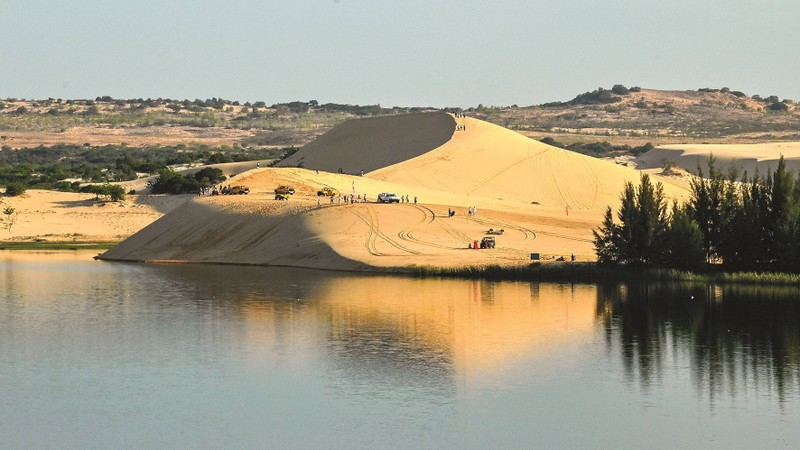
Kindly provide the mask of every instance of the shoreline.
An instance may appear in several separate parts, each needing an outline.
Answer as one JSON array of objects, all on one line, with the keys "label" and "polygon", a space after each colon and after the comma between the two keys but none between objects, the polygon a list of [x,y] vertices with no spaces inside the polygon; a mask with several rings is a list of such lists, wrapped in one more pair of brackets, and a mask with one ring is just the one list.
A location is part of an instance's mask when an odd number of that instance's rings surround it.
[{"label": "shoreline", "polygon": [[671,269],[633,269],[605,266],[592,262],[535,263],[515,266],[486,265],[450,267],[420,266],[415,265],[394,267],[366,266],[362,269],[343,269],[282,264],[266,264],[147,259],[143,260],[103,258],[101,254],[93,259],[109,262],[152,264],[218,265],[260,267],[281,267],[353,273],[364,275],[388,275],[421,278],[448,278],[499,281],[530,281],[583,283],[630,282],[696,282],[705,283],[800,287],[800,274],[765,272],[761,273],[749,272],[720,272],[702,273],[684,272]]}]

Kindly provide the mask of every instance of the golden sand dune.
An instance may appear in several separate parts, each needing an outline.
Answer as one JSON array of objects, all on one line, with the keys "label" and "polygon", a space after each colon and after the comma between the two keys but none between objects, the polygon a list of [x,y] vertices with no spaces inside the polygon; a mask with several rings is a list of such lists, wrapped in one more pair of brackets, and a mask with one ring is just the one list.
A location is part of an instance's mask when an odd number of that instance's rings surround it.
[{"label": "golden sand dune", "polygon": [[[578,260],[594,259],[591,231],[598,225],[606,205],[616,205],[625,181],[639,183],[640,172],[624,167],[542,144],[503,128],[473,119],[437,113],[360,120],[341,125],[294,155],[307,167],[259,168],[238,175],[237,182],[251,187],[251,195],[198,198],[169,214],[104,254],[104,258],[121,260],[198,262],[297,266],[334,269],[367,270],[425,265],[451,266],[491,264],[525,264],[535,251],[547,259],[574,254]],[[494,250],[473,250],[466,247],[485,236],[489,229],[503,231]],[[362,200],[354,204],[315,195],[325,185]],[[298,192],[287,202],[275,200],[272,191],[278,184],[292,184]],[[399,204],[381,204],[374,202],[379,192],[393,192],[412,201]],[[347,172],[356,167],[375,168],[363,177],[337,173],[340,166]],[[685,196],[686,190],[666,185],[666,192],[673,197]],[[449,138],[433,149],[429,148],[441,140],[446,125]],[[476,207],[478,214],[468,214],[468,207]],[[363,136],[382,136],[384,140],[367,139]]]},{"label": "golden sand dune", "polygon": [[[427,188],[471,198],[490,199],[492,206],[501,201],[574,210],[603,210],[608,205],[616,204],[626,180],[638,185],[640,173],[625,167],[541,143],[499,126],[471,118],[459,117],[457,121],[460,128],[447,143],[434,150],[412,159],[369,173],[371,178]],[[680,190],[666,185],[669,194],[678,197],[684,195]]]},{"label": "golden sand dune", "polygon": [[702,144],[668,145],[658,147],[640,156],[636,161],[638,167],[643,169],[664,167],[668,163],[678,166],[692,173],[697,173],[698,165],[707,175],[709,157],[713,155],[716,160],[715,167],[726,174],[730,167],[736,167],[740,174],[746,171],[751,177],[757,172],[764,176],[769,172],[776,170],[781,154],[785,158],[787,170],[796,171],[800,170],[800,142],[786,142],[784,143],[750,144]]}]

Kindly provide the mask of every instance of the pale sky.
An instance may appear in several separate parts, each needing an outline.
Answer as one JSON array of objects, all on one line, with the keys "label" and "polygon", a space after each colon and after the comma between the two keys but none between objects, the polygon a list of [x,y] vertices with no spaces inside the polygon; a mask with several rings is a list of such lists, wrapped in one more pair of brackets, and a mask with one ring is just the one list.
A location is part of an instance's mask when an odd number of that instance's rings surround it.
[{"label": "pale sky", "polygon": [[134,0],[0,0],[0,98],[93,98],[104,95],[121,98],[228,99],[271,103],[316,100],[321,103],[378,104],[385,106],[524,106],[574,98],[577,94],[614,84],[659,89],[729,88],[751,94],[800,100],[800,2],[793,0],[452,0]]}]

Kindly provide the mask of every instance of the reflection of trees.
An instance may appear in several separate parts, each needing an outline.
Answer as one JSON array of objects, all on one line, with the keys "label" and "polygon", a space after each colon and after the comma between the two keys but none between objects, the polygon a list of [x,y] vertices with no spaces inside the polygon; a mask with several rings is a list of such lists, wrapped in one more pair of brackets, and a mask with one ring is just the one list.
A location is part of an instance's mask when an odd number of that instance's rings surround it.
[{"label": "reflection of trees", "polygon": [[733,396],[741,389],[766,390],[777,395],[778,401],[783,402],[787,394],[797,390],[800,380],[800,306],[797,300],[800,293],[797,289],[773,287],[678,285],[619,285],[598,286],[598,314],[605,327],[608,348],[619,346],[626,372],[630,380],[638,379],[645,389],[671,364],[681,364],[685,358],[690,367],[698,390],[706,390],[711,399],[723,391]]}]

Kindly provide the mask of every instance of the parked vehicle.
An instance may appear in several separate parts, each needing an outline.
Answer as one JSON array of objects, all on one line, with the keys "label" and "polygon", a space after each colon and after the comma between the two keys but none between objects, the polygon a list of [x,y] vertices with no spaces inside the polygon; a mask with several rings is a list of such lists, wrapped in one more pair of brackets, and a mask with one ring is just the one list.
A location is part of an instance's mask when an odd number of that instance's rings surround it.
[{"label": "parked vehicle", "polygon": [[484,237],[483,237],[480,243],[480,248],[483,249],[491,249],[495,248],[496,243],[495,242],[495,238],[490,236],[486,236]]},{"label": "parked vehicle", "polygon": [[379,203],[399,203],[400,201],[399,197],[398,197],[393,193],[380,193],[377,198]]},{"label": "parked vehicle", "polygon": [[286,194],[276,193],[275,195],[275,199],[278,200],[289,200],[290,194]]},{"label": "parked vehicle", "polygon": [[286,185],[280,185],[274,190],[275,194],[283,194],[292,195],[295,193],[295,189],[293,187]]},{"label": "parked vehicle", "polygon": [[239,195],[248,194],[250,193],[250,189],[248,187],[239,185],[238,186],[234,186],[230,188],[229,193],[231,195]]},{"label": "parked vehicle", "polygon": [[318,197],[319,196],[323,196],[334,197],[338,195],[339,195],[339,193],[336,189],[329,187],[324,187],[317,192]]}]

